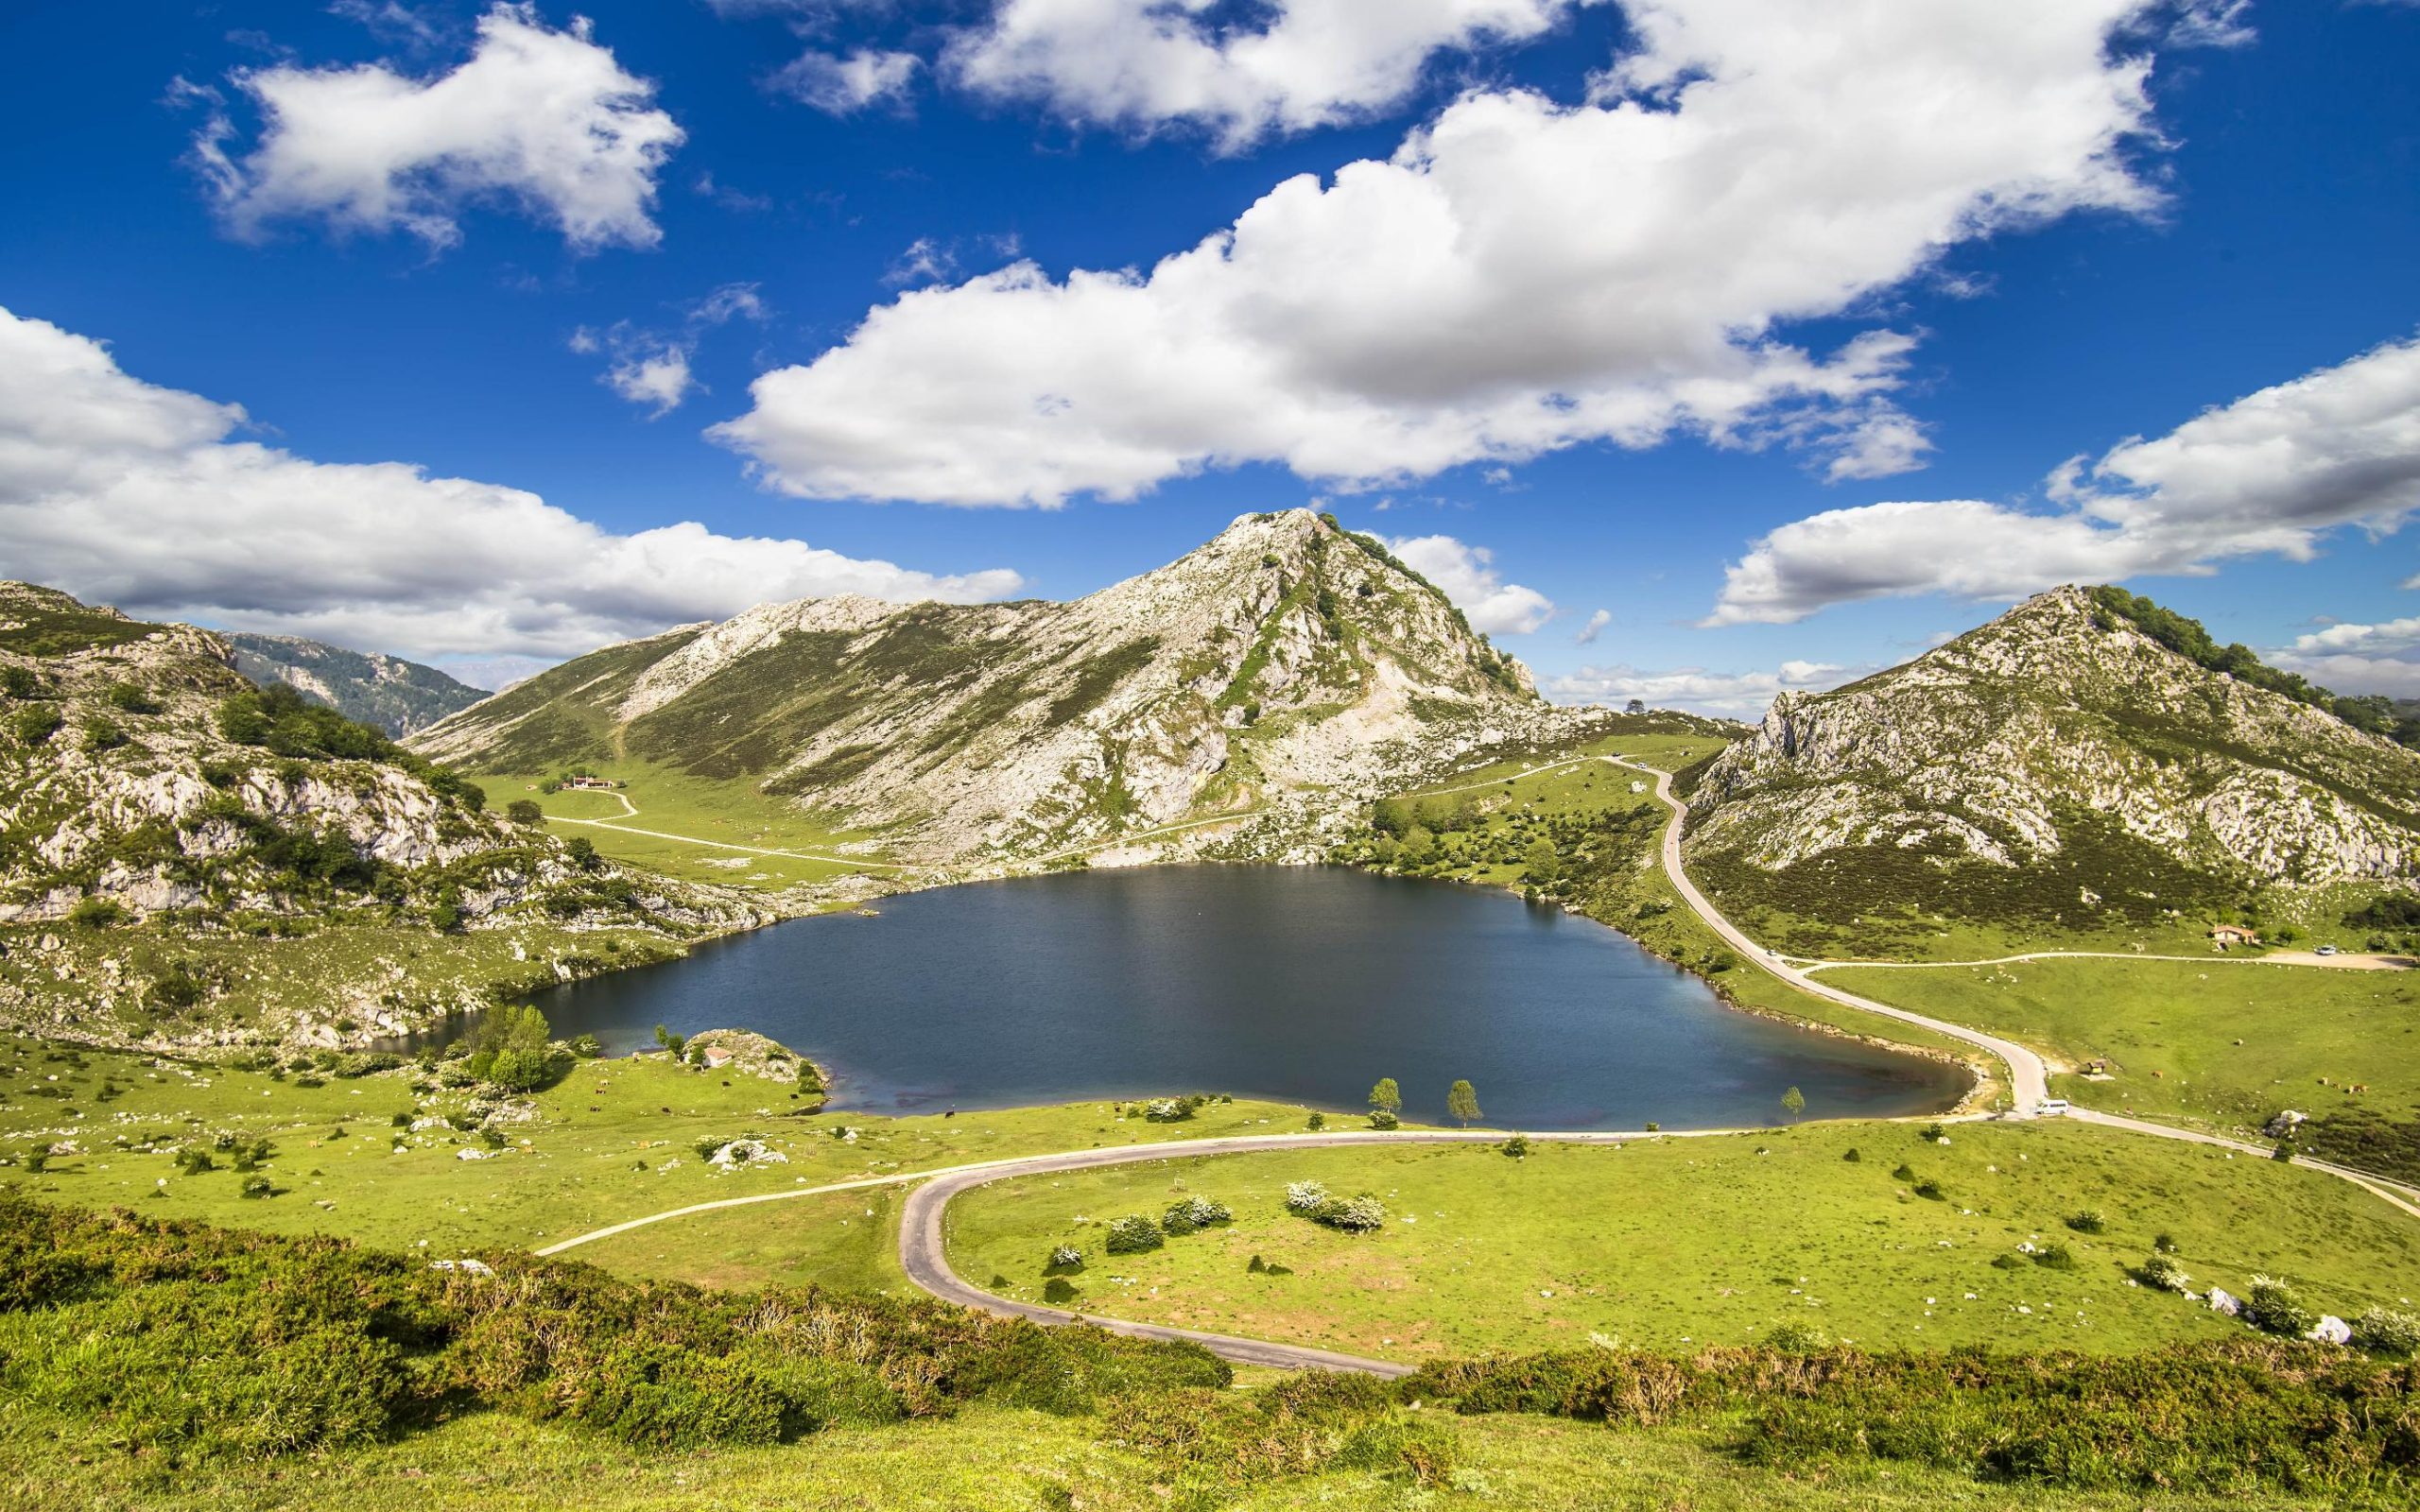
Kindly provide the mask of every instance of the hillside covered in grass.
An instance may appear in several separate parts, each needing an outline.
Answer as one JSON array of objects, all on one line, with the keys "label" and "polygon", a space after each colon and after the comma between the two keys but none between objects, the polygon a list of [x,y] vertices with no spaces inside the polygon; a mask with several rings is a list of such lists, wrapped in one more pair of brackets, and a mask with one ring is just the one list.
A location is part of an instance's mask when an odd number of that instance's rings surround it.
[{"label": "hillside covered in grass", "polygon": [[[2056,1507],[2072,1492],[2183,1507],[2202,1497],[2290,1498],[2299,1504],[2389,1504],[2411,1497],[2411,1365],[2393,1355],[2249,1338],[2116,1362],[2075,1356],[1867,1352],[1807,1345],[1669,1355],[1606,1348],[1432,1365],[1402,1383],[1312,1372],[1237,1390],[1231,1367],[1197,1348],[990,1319],[946,1307],[806,1289],[716,1294],[513,1256],[410,1255],[153,1221],[130,1212],[82,1215],[0,1196],[0,1446],[28,1506],[104,1503],[338,1505],[511,1504],[524,1463],[561,1467],[581,1482],[583,1504],[616,1505],[636,1486],[754,1505],[782,1495],[878,1508],[929,1504],[936,1490],[990,1506],[1210,1508],[1302,1504],[1563,1507],[1643,1451],[1653,1464],[1694,1467],[1714,1495],[1746,1505],[1897,1505],[1889,1481],[1907,1476],[1937,1504],[1996,1483]],[[868,1452],[883,1437],[918,1458],[908,1479],[872,1470]],[[1600,1460],[1577,1446],[1611,1432],[1638,1436]],[[1809,1493],[1835,1481],[1880,1494]],[[1527,1451],[1508,1454],[1502,1436],[1517,1424]],[[839,1482],[817,1472],[827,1461],[858,1472]]]},{"label": "hillside covered in grass", "polygon": [[[620,871],[582,842],[566,843],[490,806],[479,786],[281,683],[261,689],[237,673],[224,639],[191,627],[141,624],[43,588],[0,584],[0,1018],[75,1038],[103,1040],[235,1032],[276,1037],[336,1025],[406,1027],[441,1010],[489,1001],[482,988],[431,989],[406,963],[424,954],[458,963],[489,954],[459,945],[469,936],[510,926],[530,935],[510,954],[511,975],[525,979],[533,946],[560,966],[553,939],[579,926],[602,931],[581,956],[601,970],[607,932],[657,940],[666,952],[697,936],[758,922],[760,911],[721,891]],[[313,939],[301,971],[308,993],[233,1025],[222,1008],[244,1001],[273,955],[248,957],[245,941]],[[363,952],[348,931],[372,931],[383,943]]]}]

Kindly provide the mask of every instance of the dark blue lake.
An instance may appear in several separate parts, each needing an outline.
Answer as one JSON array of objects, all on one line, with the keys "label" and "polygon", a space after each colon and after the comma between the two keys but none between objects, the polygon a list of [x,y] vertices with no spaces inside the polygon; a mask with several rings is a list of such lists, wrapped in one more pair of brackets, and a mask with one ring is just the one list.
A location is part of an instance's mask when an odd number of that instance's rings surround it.
[{"label": "dark blue lake", "polygon": [[595,1033],[614,1053],[651,1043],[657,1022],[683,1033],[727,1026],[756,1030],[805,1053],[833,1074],[836,1109],[925,1112],[1205,1091],[1357,1109],[1377,1077],[1398,1078],[1410,1120],[1443,1123],[1449,1083],[1470,1078],[1492,1125],[1541,1129],[1712,1126],[1780,1121],[1784,1090],[1801,1088],[1809,1118],[1946,1110],[1966,1086],[1957,1069],[1724,1009],[1706,987],[1602,925],[1495,891],[1324,868],[1201,867],[1104,870],[947,888],[884,900],[876,916],[802,919],[700,948],[690,958],[556,988],[537,1000],[560,1034]]}]

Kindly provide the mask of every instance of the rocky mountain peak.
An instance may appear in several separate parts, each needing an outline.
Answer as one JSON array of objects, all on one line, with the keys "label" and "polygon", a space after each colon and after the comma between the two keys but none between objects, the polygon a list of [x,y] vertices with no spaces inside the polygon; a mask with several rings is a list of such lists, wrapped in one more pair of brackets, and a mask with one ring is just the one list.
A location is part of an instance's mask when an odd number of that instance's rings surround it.
[{"label": "rocky mountain peak", "polygon": [[[1783,694],[1752,734],[1718,757],[1699,778],[1691,849],[1745,892],[1779,895],[1780,879],[1814,867],[1884,873],[1915,865],[1943,878],[1971,867],[2075,870],[2079,891],[2151,903],[2146,878],[2163,876],[2170,903],[2181,889],[2228,896],[2249,885],[2412,879],[2420,866],[2420,755],[2342,721],[2322,693],[2264,666],[2240,647],[2212,648],[2199,626],[2115,591],[2065,587],[2033,596],[1989,623],[1906,663],[1825,694]],[[1892,881],[1904,904],[1916,881]],[[1833,888],[1851,908],[1858,888]]]},{"label": "rocky mountain peak", "polygon": [[424,733],[418,747],[472,770],[523,772],[629,754],[714,779],[742,778],[883,834],[901,851],[935,861],[1012,860],[1216,815],[1258,813],[1305,791],[1356,788],[1561,717],[1537,699],[1526,670],[1475,634],[1450,602],[1370,539],[1302,508],[1246,514],[1184,558],[1069,602],[901,606],[848,597],[761,606],[720,624],[606,649],[527,682]]}]

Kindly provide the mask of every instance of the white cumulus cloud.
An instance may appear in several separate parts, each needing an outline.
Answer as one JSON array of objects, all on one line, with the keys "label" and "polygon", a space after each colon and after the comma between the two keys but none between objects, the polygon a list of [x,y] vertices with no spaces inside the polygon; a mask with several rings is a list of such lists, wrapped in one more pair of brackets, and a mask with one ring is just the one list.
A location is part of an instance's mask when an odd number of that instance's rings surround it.
[{"label": "white cumulus cloud", "polygon": [[1611,624],[1612,616],[1609,610],[1600,608],[1592,613],[1582,627],[1573,637],[1573,644],[1584,646],[1595,644],[1604,628]]},{"label": "white cumulus cloud", "polygon": [[770,81],[771,87],[814,108],[835,115],[849,115],[879,104],[904,100],[922,63],[914,54],[860,48],[844,56],[809,51],[782,69]]},{"label": "white cumulus cloud", "polygon": [[1621,704],[1636,698],[1650,706],[1737,718],[1758,718],[1776,694],[1787,690],[1820,691],[1850,681],[1861,674],[1836,664],[1792,660],[1773,671],[1715,672],[1695,666],[1653,672],[1624,664],[1591,666],[1547,680],[1547,692],[1565,701]]},{"label": "white cumulus cloud", "polygon": [[1464,463],[1514,461],[1587,440],[1647,447],[1682,431],[1728,446],[1797,445],[1844,477],[1874,476],[1918,461],[1922,435],[1891,402],[1914,338],[1874,329],[1819,355],[1775,337],[1784,321],[1846,313],[1930,268],[1950,246],[2089,207],[2140,213],[2158,201],[2123,159],[2151,128],[2146,60],[2114,44],[2143,0],[1931,0],[1927,5],[1773,6],[1761,0],[1636,0],[1625,7],[1637,44],[1579,106],[1508,88],[1469,93],[1384,158],[1282,181],[1227,228],[1144,270],[1079,270],[1055,279],[1031,263],[897,297],[815,361],[760,376],[751,410],[712,433],[750,455],[767,484],[798,496],[906,498],[950,504],[1057,506],[1078,492],[1122,499],[1206,468],[1267,461],[1343,485],[1423,476]]},{"label": "white cumulus cloud", "polygon": [[1224,150],[1238,151],[1266,136],[1362,119],[1404,100],[1439,52],[1531,39],[1559,24],[1582,0],[1272,0],[1258,25],[1222,25],[1201,0],[1005,0],[984,25],[959,32],[947,50],[945,67],[959,86],[996,98],[1036,100],[1071,121],[1144,130],[1180,121],[1206,129]]},{"label": "white cumulus cloud", "polygon": [[50,584],[132,612],[323,638],[344,644],[425,656],[452,653],[558,658],[674,624],[727,616],[758,602],[848,592],[894,600],[977,601],[1014,593],[1023,579],[1006,569],[941,576],[844,556],[794,540],[727,537],[690,521],[624,535],[606,530],[525,490],[468,479],[433,477],[406,463],[323,464],[235,436],[247,421],[242,408],[146,383],[121,370],[101,342],[0,309],[0,575]]},{"label": "white cumulus cloud", "polygon": [[1387,545],[1397,558],[1433,583],[1466,617],[1474,628],[1487,635],[1531,633],[1554,613],[1554,605],[1543,593],[1520,585],[1504,583],[1493,564],[1493,553],[1486,548],[1468,545],[1450,536],[1440,535],[1388,540]]},{"label": "white cumulus cloud", "polygon": [[2087,468],[2080,458],[2057,469],[2045,486],[2055,513],[1971,500],[1885,503],[1820,513],[1771,531],[1732,566],[1709,623],[1789,623],[1833,604],[1869,598],[1943,593],[1980,599],[2011,599],[2065,582],[2114,580],[2147,575],[2206,575],[2218,561],[2258,554],[2310,560],[2327,531],[2352,524],[2382,535],[2420,507],[2420,340],[2395,343],[2207,411],[2158,438],[2126,440]]},{"label": "white cumulus cloud", "polygon": [[[473,201],[510,202],[556,225],[573,247],[653,246],[661,237],[651,215],[661,167],[684,135],[669,114],[652,105],[653,85],[624,71],[582,19],[559,31],[545,26],[531,4],[498,4],[479,19],[474,53],[451,72],[426,78],[402,74],[382,63],[316,69],[285,64],[235,74],[233,83],[254,102],[263,119],[259,138],[248,150],[237,148],[235,125],[216,110],[195,144],[195,156],[232,230],[251,236],[279,219],[318,217],[340,231],[382,232],[403,230],[439,248],[459,241],[458,215]],[[184,85],[186,97],[215,94]]]}]

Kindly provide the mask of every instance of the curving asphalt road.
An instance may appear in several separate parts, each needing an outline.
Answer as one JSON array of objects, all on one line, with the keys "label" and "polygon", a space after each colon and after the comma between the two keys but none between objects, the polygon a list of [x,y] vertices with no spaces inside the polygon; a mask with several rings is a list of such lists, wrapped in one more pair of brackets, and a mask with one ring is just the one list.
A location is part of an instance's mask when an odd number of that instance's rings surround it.
[{"label": "curving asphalt road", "polygon": [[2018,1116],[2028,1116],[2048,1096],[2047,1067],[2041,1056],[2014,1041],[1864,998],[1816,981],[1807,971],[1793,967],[1762,947],[1726,919],[1689,880],[1682,864],[1681,840],[1688,811],[1686,803],[1670,791],[1670,774],[1623,758],[1606,757],[1609,763],[1653,777],[1655,795],[1672,810],[1662,842],[1663,867],[1675,887],[1710,928],[1761,969],[1810,995],[1861,1011],[1910,1023],[1989,1052],[2008,1067],[2013,1103]]}]

